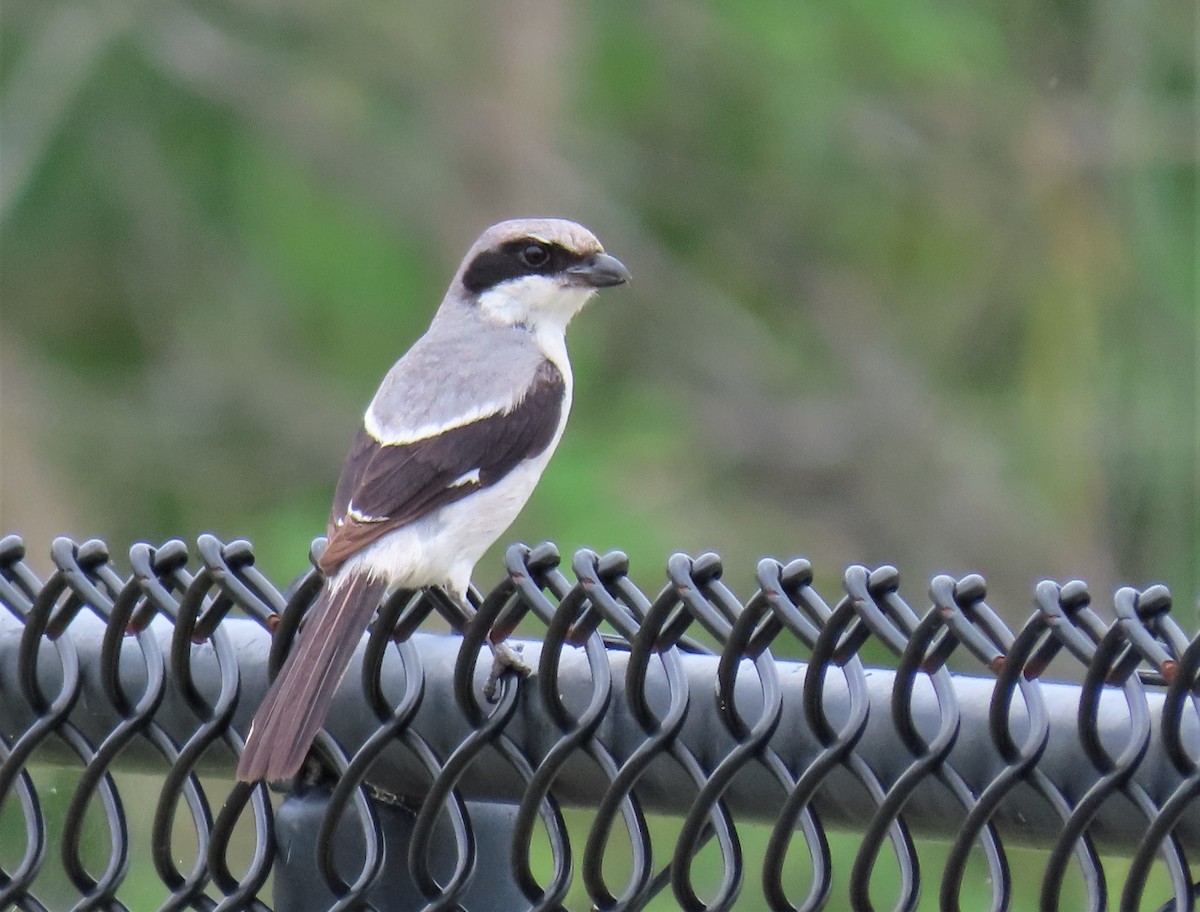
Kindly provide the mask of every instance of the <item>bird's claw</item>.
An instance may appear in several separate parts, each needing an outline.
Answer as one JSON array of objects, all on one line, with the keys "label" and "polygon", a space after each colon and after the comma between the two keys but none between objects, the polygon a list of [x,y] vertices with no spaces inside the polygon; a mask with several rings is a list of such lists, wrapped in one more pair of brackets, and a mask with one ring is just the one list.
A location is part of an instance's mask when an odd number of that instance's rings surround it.
[{"label": "bird's claw", "polygon": [[483,688],[483,695],[490,704],[498,701],[498,687],[501,676],[507,671],[511,671],[520,677],[525,678],[533,675],[533,670],[519,655],[519,647],[515,648],[509,646],[505,643],[490,643],[490,647],[493,655],[493,661],[489,676]]}]

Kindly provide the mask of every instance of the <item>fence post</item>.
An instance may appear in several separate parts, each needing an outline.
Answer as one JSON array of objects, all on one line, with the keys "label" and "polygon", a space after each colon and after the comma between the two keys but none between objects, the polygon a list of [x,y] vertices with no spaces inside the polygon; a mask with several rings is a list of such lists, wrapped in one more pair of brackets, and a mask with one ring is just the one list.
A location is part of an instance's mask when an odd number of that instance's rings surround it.
[{"label": "fence post", "polygon": [[[276,859],[273,908],[293,912],[327,912],[337,900],[323,874],[317,855],[319,834],[330,796],[326,789],[286,796],[275,815]],[[513,878],[511,859],[512,832],[517,810],[515,805],[466,801],[467,816],[474,839],[476,874],[451,908],[461,908],[467,912],[522,907],[528,904]],[[434,897],[424,895],[415,881],[408,862],[415,814],[404,806],[374,802],[373,809],[378,818],[383,858],[378,879],[366,889],[365,897],[378,912],[404,912],[425,907]],[[333,842],[334,860],[339,875],[350,882],[359,879],[367,846],[358,816],[352,808],[344,814]],[[459,860],[459,847],[444,814],[434,830],[429,855],[432,874],[441,886],[450,883]]]}]

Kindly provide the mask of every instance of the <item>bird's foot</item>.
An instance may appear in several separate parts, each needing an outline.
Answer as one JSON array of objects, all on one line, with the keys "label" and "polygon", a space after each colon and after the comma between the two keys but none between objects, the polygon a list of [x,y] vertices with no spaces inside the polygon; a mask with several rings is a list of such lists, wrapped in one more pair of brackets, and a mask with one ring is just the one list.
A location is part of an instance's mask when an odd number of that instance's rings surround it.
[{"label": "bird's foot", "polygon": [[533,670],[519,655],[519,647],[514,648],[503,642],[499,643],[489,643],[493,656],[493,661],[490,673],[483,689],[484,696],[490,704],[498,701],[498,687],[501,676],[507,671],[511,671],[520,677],[525,678],[533,675]]}]

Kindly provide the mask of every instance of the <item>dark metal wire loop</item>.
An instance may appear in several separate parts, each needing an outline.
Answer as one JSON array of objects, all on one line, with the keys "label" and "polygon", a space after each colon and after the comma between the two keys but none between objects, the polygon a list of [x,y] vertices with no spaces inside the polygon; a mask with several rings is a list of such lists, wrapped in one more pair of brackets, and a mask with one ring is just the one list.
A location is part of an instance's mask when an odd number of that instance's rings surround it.
[{"label": "dark metal wire loop", "polygon": [[[722,678],[718,665],[718,686],[714,696],[723,721],[738,743],[709,774],[684,819],[672,860],[672,884],[676,898],[685,910],[723,910],[732,908],[740,892],[743,862],[735,830],[732,855],[722,854],[722,879],[714,897],[706,901],[697,894],[691,875],[692,863],[712,829],[709,810],[720,802],[735,777],[746,764],[756,759],[762,763],[786,795],[793,785],[793,778],[777,753],[765,746],[781,720],[783,704],[776,665],[765,649],[751,664],[758,676],[761,701],[759,717],[749,724],[738,710],[733,678],[727,675]],[[722,567],[715,555],[706,555],[691,566],[693,587],[681,590],[681,596],[695,614],[707,613],[709,605],[715,607],[723,623],[713,618],[711,629],[724,647],[723,653],[730,653],[729,640],[742,609],[730,591],[720,580]]]},{"label": "dark metal wire loop", "polygon": [[[1121,911],[1140,909],[1150,870],[1159,847],[1175,830],[1183,814],[1200,799],[1200,764],[1188,752],[1181,739],[1184,707],[1190,702],[1194,719],[1200,719],[1200,710],[1197,706],[1197,692],[1200,687],[1200,633],[1181,650],[1180,645],[1185,642],[1177,625],[1172,624],[1164,639],[1171,645],[1177,661],[1164,701],[1162,724],[1168,756],[1184,776],[1183,780],[1161,806],[1149,825],[1144,839],[1133,856],[1121,899]],[[1177,891],[1172,903],[1177,910],[1192,912],[1200,895],[1200,883],[1193,883],[1182,897]]]},{"label": "dark metal wire loop", "polygon": [[[507,565],[521,568],[515,576],[520,596],[538,616],[550,618],[537,675],[538,697],[562,735],[538,764],[518,808],[512,841],[513,869],[522,892],[536,910],[558,909],[570,887],[573,861],[569,835],[551,788],[563,767],[575,751],[584,750],[610,779],[617,773],[614,759],[593,736],[612,697],[612,679],[600,633],[594,629],[583,644],[592,681],[587,706],[576,716],[571,715],[560,692],[559,671],[562,652],[573,627],[588,603],[581,587],[573,587],[557,569],[558,553],[535,555],[532,550],[520,545],[508,549]],[[538,884],[531,867],[531,843],[539,813],[546,824],[554,866],[549,885],[544,888]],[[631,804],[622,807],[628,827],[633,822]],[[555,609],[543,591],[549,590],[559,602]]]},{"label": "dark metal wire loop", "polygon": [[[1107,908],[1110,872],[1099,847],[1131,856],[1119,897],[1122,912],[1140,909],[1151,884],[1172,896],[1167,908],[1195,910],[1200,893],[1193,867],[1200,842],[1200,636],[1183,632],[1164,587],[1122,588],[1100,608],[1082,581],[1037,584],[1032,617],[1011,631],[990,603],[982,576],[934,577],[921,616],[900,595],[896,568],[851,566],[844,575],[845,596],[832,609],[815,590],[810,562],[761,560],[750,599],[736,597],[715,554],[671,556],[662,590],[647,596],[632,580],[628,555],[578,550],[567,563],[552,544],[508,548],[505,577],[488,592],[468,591],[473,615],[438,590],[392,593],[382,600],[339,705],[361,706],[369,722],[346,720],[319,735],[298,790],[319,796],[325,814],[306,836],[329,909],[391,911],[384,881],[403,865],[427,911],[476,908],[484,881],[511,882],[530,910],[562,909],[577,875],[595,909],[639,909],[668,887],[684,910],[737,909],[755,865],[769,909],[820,910],[833,900],[835,866],[825,822],[845,825],[850,808],[863,836],[850,868],[848,900],[854,909],[874,909],[871,888],[886,846],[898,875],[894,909],[913,910],[921,887],[917,834],[931,827],[916,795],[930,795],[951,811],[933,826],[951,845],[937,892],[941,909],[986,896],[996,912],[1016,902],[1004,843],[1030,836],[1049,846],[1040,885],[1043,907],[1064,906],[1066,871],[1078,868],[1088,910]],[[315,566],[325,542],[313,542],[310,570],[278,589],[258,567],[250,544],[203,535],[190,552],[183,542],[134,546],[122,572],[104,542],[56,539],[49,548],[53,570],[44,581],[29,569],[19,536],[0,540],[0,803],[13,849],[0,866],[0,908],[47,912],[38,888],[55,845],[74,909],[125,910],[132,867],[148,863],[165,893],[160,910],[272,912],[264,894],[277,852],[272,797],[265,785],[225,785],[217,801],[208,773],[227,772],[260,681],[277,673],[325,582]],[[537,673],[529,680],[503,677],[495,704],[483,697],[478,666],[488,647],[521,629],[543,634],[525,649]],[[158,774],[148,848],[134,845],[116,775],[128,762]],[[472,817],[480,782],[512,791],[504,870],[485,868],[495,836]],[[44,762],[80,769],[62,811],[50,811],[34,768]],[[406,846],[388,845],[380,804],[412,801],[414,814]],[[771,830],[761,859],[743,855],[743,819],[764,820]],[[586,839],[572,834],[563,806],[591,793]],[[895,672],[866,669],[860,656],[874,639],[897,659]],[[462,633],[450,651],[418,629],[439,616]],[[675,838],[652,837],[648,811],[668,807],[679,822]],[[1083,671],[1081,686],[1042,683],[1050,663]],[[987,886],[965,882],[976,849],[987,865]],[[803,667],[776,658],[797,643],[809,659]],[[255,660],[245,635],[253,622],[273,635],[257,635]],[[951,674],[951,664],[978,667],[987,679]],[[784,885],[807,874],[803,897]],[[195,834],[189,852],[176,842],[188,830]],[[445,731],[427,717],[448,711]],[[345,839],[358,848],[348,865]]]}]

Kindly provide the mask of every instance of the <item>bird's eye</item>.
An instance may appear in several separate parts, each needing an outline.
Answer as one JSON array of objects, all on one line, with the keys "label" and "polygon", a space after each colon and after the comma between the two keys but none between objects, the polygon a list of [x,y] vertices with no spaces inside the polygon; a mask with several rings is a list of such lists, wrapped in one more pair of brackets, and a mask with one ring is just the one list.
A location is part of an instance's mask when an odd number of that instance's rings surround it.
[{"label": "bird's eye", "polygon": [[519,255],[523,263],[532,268],[539,268],[545,265],[548,261],[550,257],[550,253],[544,245],[538,244],[529,244],[522,249]]}]

